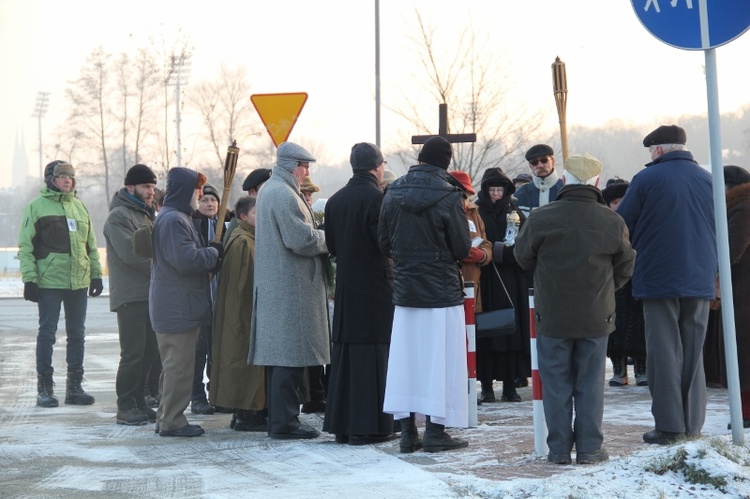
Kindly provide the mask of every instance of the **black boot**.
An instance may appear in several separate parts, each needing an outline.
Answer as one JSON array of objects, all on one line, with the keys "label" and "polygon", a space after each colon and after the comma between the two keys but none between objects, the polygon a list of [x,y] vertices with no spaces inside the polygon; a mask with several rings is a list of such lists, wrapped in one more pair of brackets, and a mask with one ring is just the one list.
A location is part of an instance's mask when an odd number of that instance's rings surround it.
[{"label": "black boot", "polygon": [[267,414],[262,411],[255,411],[236,409],[229,427],[235,431],[258,432],[267,432],[268,430]]},{"label": "black boot", "polygon": [[444,425],[432,423],[428,415],[426,425],[424,441],[424,448],[425,452],[437,452],[462,448],[468,446],[468,442],[457,438],[453,438],[445,432],[445,429]]},{"label": "black boot", "polygon": [[83,369],[68,369],[67,377],[65,404],[86,405],[92,405],[95,401],[94,397],[85,392],[84,391],[81,386],[83,375]]},{"label": "black boot", "polygon": [[628,384],[627,371],[627,357],[623,356],[613,356],[610,358],[613,366],[613,375],[609,382],[609,386],[623,386]]},{"label": "black boot", "polygon": [[646,364],[646,359],[642,357],[636,357],[634,361],[634,369],[636,380],[637,386],[648,386],[648,382]]},{"label": "black boot", "polygon": [[399,420],[401,429],[400,450],[401,453],[412,453],[416,450],[421,448],[423,443],[419,436],[419,435],[416,425],[415,414],[411,413],[409,418],[404,418]]},{"label": "black boot", "polygon": [[43,407],[57,407],[59,404],[58,399],[55,397],[53,389],[54,384],[53,381],[53,371],[48,371],[37,375],[38,387],[37,405]]}]

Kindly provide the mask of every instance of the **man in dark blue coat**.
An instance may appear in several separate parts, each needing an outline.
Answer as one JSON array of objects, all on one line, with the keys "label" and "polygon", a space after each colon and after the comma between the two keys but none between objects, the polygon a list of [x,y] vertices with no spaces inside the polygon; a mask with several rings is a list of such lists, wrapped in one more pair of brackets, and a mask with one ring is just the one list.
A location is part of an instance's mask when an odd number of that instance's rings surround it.
[{"label": "man in dark blue coat", "polygon": [[643,300],[646,338],[648,383],[651,394],[655,429],[644,434],[643,438],[647,443],[668,444],[681,436],[699,436],[705,420],[706,388],[702,352],[706,331],[710,300],[715,297],[717,258],[711,175],[698,165],[685,146],[686,131],[677,125],[662,125],[646,136],[642,144],[650,150],[652,161],[633,180],[617,210],[624,219],[630,232],[632,245],[638,252],[632,281],[634,298]]},{"label": "man in dark blue coat", "polygon": [[378,226],[383,195],[379,186],[384,174],[384,161],[382,153],[376,145],[364,142],[353,145],[350,157],[353,175],[347,184],[330,198],[325,205],[325,231],[328,250],[336,259],[336,286],[332,336],[333,341],[331,367],[324,430],[336,434],[337,442],[355,445],[384,441],[393,434],[393,416],[383,412],[386,376],[394,307],[392,303],[392,268],[390,260],[378,247]]}]

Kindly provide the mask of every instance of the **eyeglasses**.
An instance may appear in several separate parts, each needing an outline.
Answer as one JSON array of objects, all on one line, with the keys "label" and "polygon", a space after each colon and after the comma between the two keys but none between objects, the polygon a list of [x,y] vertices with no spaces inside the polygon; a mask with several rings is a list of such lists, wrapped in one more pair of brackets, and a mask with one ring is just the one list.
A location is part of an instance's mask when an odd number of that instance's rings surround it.
[{"label": "eyeglasses", "polygon": [[535,159],[530,161],[529,163],[533,166],[537,166],[540,162],[544,164],[547,164],[549,161],[549,157],[542,157],[544,158]]},{"label": "eyeglasses", "polygon": [[489,187],[488,192],[491,194],[503,194],[504,192],[504,187]]},{"label": "eyeglasses", "polygon": [[55,176],[56,179],[71,180],[75,179],[74,178],[73,176],[65,175],[59,175]]}]

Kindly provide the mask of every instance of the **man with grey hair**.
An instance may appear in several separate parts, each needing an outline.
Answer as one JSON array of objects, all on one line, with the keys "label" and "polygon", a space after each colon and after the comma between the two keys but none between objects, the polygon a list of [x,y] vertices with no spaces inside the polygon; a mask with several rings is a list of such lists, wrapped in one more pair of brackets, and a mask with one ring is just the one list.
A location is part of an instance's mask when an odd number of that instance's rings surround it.
[{"label": "man with grey hair", "polygon": [[624,219],[630,231],[632,244],[638,252],[632,284],[634,298],[643,300],[647,357],[648,384],[651,395],[655,429],[642,435],[645,442],[655,444],[668,444],[684,436],[699,436],[704,423],[707,399],[703,358],[703,346],[706,334],[710,300],[714,298],[717,267],[717,256],[711,175],[697,164],[686,147],[686,131],[677,125],[663,125],[648,134],[642,142],[649,149],[652,161],[634,177],[617,211]]},{"label": "man with grey hair", "polygon": [[554,202],[533,211],[522,227],[516,241],[514,254],[521,268],[534,269],[535,306],[539,371],[541,376],[545,418],[548,430],[549,461],[558,464],[571,464],[571,450],[575,444],[577,464],[588,464],[608,460],[608,453],[602,446],[603,398],[608,335],[614,330],[615,306],[615,290],[623,286],[632,274],[635,256],[624,221],[605,205],[602,194],[596,186],[602,169],[601,161],[586,153],[569,157],[565,164],[565,185]]},{"label": "man with grey hair", "polygon": [[251,323],[251,341],[248,360],[251,364],[266,366],[267,400],[270,437],[278,439],[305,439],[318,437],[319,432],[299,421],[300,400],[298,391],[303,381],[305,367],[330,364],[330,347],[325,275],[323,258],[328,254],[324,231],[317,229],[313,213],[300,192],[300,184],[309,173],[310,163],[316,159],[300,145],[284,141],[277,149],[277,161],[272,175],[258,195],[256,209],[256,255],[253,313]]}]

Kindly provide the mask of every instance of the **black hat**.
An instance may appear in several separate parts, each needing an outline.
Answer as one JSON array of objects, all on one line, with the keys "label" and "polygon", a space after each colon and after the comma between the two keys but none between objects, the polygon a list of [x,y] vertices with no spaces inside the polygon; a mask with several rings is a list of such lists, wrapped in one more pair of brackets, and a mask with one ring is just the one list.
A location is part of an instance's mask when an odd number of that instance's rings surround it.
[{"label": "black hat", "polygon": [[157,183],[157,178],[152,169],[145,165],[141,164],[136,164],[128,170],[124,180],[124,185],[155,184]]},{"label": "black hat", "polygon": [[554,150],[549,145],[543,144],[537,144],[533,146],[526,152],[525,157],[527,161],[531,160],[538,157],[550,156],[554,156]]},{"label": "black hat", "polygon": [[729,187],[733,187],[741,184],[750,183],[750,172],[743,168],[738,166],[732,165],[724,166],[724,174],[725,186]]},{"label": "black hat", "polygon": [[607,181],[607,186],[602,190],[602,194],[605,202],[608,206],[614,200],[623,198],[627,189],[629,185],[628,181],[621,179],[611,179]]},{"label": "black hat", "polygon": [[221,202],[220,196],[218,190],[212,185],[208,183],[206,183],[203,187],[203,196],[210,195],[216,198],[219,203]]},{"label": "black hat", "polygon": [[259,185],[266,181],[270,178],[272,170],[265,168],[260,168],[254,170],[249,173],[243,182],[242,187],[242,191],[247,191],[253,188],[257,189]]},{"label": "black hat", "polygon": [[452,158],[452,149],[451,144],[443,137],[439,136],[435,136],[428,139],[424,144],[418,156],[418,161],[442,168],[447,170]]},{"label": "black hat", "polygon": [[662,125],[650,133],[644,138],[643,143],[644,147],[649,147],[653,145],[674,144],[686,144],[686,133],[684,129],[676,125]]},{"label": "black hat", "polygon": [[351,150],[350,158],[350,162],[353,171],[369,171],[377,168],[383,163],[384,159],[382,153],[378,147],[374,144],[363,142],[354,145]]},{"label": "black hat", "polygon": [[520,174],[519,174],[514,178],[512,180],[514,184],[518,182],[528,183],[532,181],[532,178],[530,174],[526,173],[522,173]]}]

